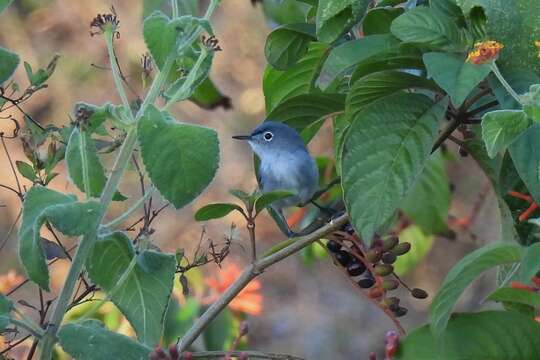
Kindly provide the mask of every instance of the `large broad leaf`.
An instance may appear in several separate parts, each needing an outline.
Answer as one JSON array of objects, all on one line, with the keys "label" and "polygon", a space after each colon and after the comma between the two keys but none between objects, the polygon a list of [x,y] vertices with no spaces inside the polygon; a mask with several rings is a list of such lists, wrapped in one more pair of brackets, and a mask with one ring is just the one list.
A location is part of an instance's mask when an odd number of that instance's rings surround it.
[{"label": "large broad leaf", "polygon": [[433,52],[425,54],[423,57],[429,76],[450,95],[452,102],[455,107],[461,106],[464,101],[478,84],[487,77],[491,70],[490,65],[475,65],[469,62],[465,61],[464,57],[446,53]]},{"label": "large broad leaf", "polygon": [[506,264],[517,262],[521,259],[522,251],[519,246],[512,244],[493,243],[480,248],[469,254],[453,267],[446,277],[431,305],[430,312],[430,320],[431,328],[436,336],[440,336],[444,333],[453,308],[459,297],[472,281],[485,271],[496,266]]},{"label": "large broad leaf", "polygon": [[324,90],[330,86],[337,78],[353,68],[357,64],[364,60],[381,53],[384,53],[396,47],[400,43],[394,36],[387,34],[375,35],[367,36],[361,39],[346,42],[332,49],[324,63],[317,81],[317,85]]},{"label": "large broad leaf", "polygon": [[403,202],[400,207],[403,212],[426,232],[429,234],[436,234],[447,230],[446,222],[448,215],[451,197],[448,177],[445,168],[445,162],[441,153],[437,151],[426,164],[425,168],[412,189]]},{"label": "large broad leaf", "polygon": [[358,113],[348,131],[344,146],[342,162],[342,184],[344,191],[344,199],[354,227],[367,243],[379,227],[387,221],[410,190],[417,176],[422,172],[425,162],[428,158],[439,121],[443,116],[447,106],[447,99],[435,104],[426,96],[414,94],[396,94],[381,99],[371,104]]},{"label": "large broad leaf", "polygon": [[17,67],[20,61],[18,55],[0,46],[0,84],[9,79]]},{"label": "large broad leaf", "polygon": [[[146,345],[153,346],[158,344],[162,334],[164,318],[173,286],[174,275],[176,268],[176,260],[174,254],[163,254],[149,249],[137,255],[129,239],[124,233],[114,233],[97,241],[87,261],[87,268],[90,278],[108,293],[111,299],[128,319],[134,328],[140,341]],[[132,260],[137,261],[126,278],[124,274]],[[124,278],[123,282],[119,283],[120,278]]]},{"label": "large broad leaf", "polygon": [[406,12],[394,20],[391,26],[391,32],[397,37],[405,42],[418,43],[428,45],[435,48],[454,49],[462,49],[463,47],[459,30],[455,23],[450,19],[433,9],[425,7],[418,7]]},{"label": "large broad leaf", "polygon": [[362,28],[365,35],[383,34],[390,33],[390,27],[393,20],[399,16],[404,12],[403,8],[376,8],[369,11],[366,15],[362,22]]},{"label": "large broad leaf", "polygon": [[495,157],[497,153],[505,149],[516,140],[517,137],[522,133],[532,124],[523,110],[500,110],[498,111],[493,111],[485,114],[482,119],[482,137],[485,142],[488,154],[491,158]]},{"label": "large broad leaf", "polygon": [[265,55],[268,62],[275,68],[281,70],[285,70],[297,63],[298,60],[307,53],[310,41],[316,40],[315,29],[315,25],[304,23],[284,25],[276,29],[269,34],[266,41],[265,50]]},{"label": "large broad leaf", "polygon": [[462,8],[464,13],[468,15],[474,7],[482,7],[487,17],[487,22],[486,26],[489,39],[495,39],[504,44],[505,48],[497,62],[507,67],[513,69],[525,69],[534,71],[540,74],[540,63],[538,60],[538,50],[535,46],[535,42],[540,38],[540,27],[537,20],[540,16],[540,2],[536,0],[456,0],[456,3]]},{"label": "large broad leaf", "polygon": [[381,98],[403,90],[415,88],[427,89],[433,91],[438,91],[437,85],[431,81],[425,78],[400,71],[383,71],[371,74],[354,83],[347,96],[346,105],[346,113],[353,118],[368,105]]},{"label": "large broad leaf", "polygon": [[319,71],[320,65],[326,57],[328,46],[324,44],[312,42],[309,47],[307,54],[300,59],[296,64],[285,71],[277,70],[269,66],[266,68],[263,79],[263,90],[265,98],[267,113],[270,113],[279,103],[288,98],[298,95],[309,93],[312,88]]},{"label": "large broad leaf", "polygon": [[84,360],[119,359],[126,360],[139,360],[148,359],[152,349],[135,341],[127,336],[108,331],[100,321],[91,319],[93,320],[85,320],[79,323],[74,323],[63,325],[60,329],[58,334],[59,342],[63,349],[75,359]]},{"label": "large broad leaf", "polygon": [[372,73],[387,70],[424,70],[425,68],[422,58],[422,54],[417,51],[408,51],[390,50],[392,51],[383,52],[367,58],[356,65],[355,69],[351,76],[350,81],[351,84],[364,77]]},{"label": "large broad leaf", "polygon": [[369,3],[369,0],[319,0],[316,17],[317,33],[319,40],[326,42],[332,42],[354,25],[365,12]]},{"label": "large broad leaf", "polygon": [[276,121],[283,122],[301,132],[308,127],[319,120],[333,113],[344,111],[345,101],[345,95],[339,94],[304,94],[288,98],[277,106],[268,114],[267,118]]},{"label": "large broad leaf", "polygon": [[396,360],[433,360],[437,359],[452,360],[486,359],[493,360],[532,360],[537,359],[540,352],[540,343],[538,339],[540,335],[540,325],[532,319],[523,315],[514,312],[494,311],[488,311],[472,314],[457,314],[449,321],[447,330],[439,340],[431,332],[427,325],[415,330],[400,343],[398,352],[395,357]]},{"label": "large broad leaf", "polygon": [[99,216],[99,203],[94,201],[83,203],[76,202],[76,197],[72,195],[67,195],[36,185],[27,192],[24,200],[22,224],[19,230],[19,256],[22,264],[29,278],[45,290],[49,291],[49,275],[45,256],[40,235],[40,228],[47,221],[67,236],[73,236],[85,234],[95,230]]},{"label": "large broad leaf", "polygon": [[13,308],[13,303],[7,297],[2,294],[0,294],[0,331],[2,331],[9,325],[11,316],[10,313]]},{"label": "large broad leaf", "polygon": [[138,127],[139,142],[141,147],[143,161],[152,182],[163,196],[177,208],[182,207],[197,197],[210,183],[214,177],[219,164],[219,144],[216,132],[211,129],[195,125],[180,123],[157,110],[154,106],[150,106],[139,122]]},{"label": "large broad leaf", "polygon": [[540,124],[535,124],[528,129],[508,147],[511,157],[519,175],[525,184],[531,195],[537,203],[540,203],[540,148],[538,145],[538,141],[540,138]]},{"label": "large broad leaf", "polygon": [[535,277],[540,270],[540,243],[535,243],[526,248],[523,258],[521,262],[521,266],[519,276],[520,281],[526,283],[530,282],[533,277]]},{"label": "large broad leaf", "polygon": [[393,263],[395,273],[400,276],[405,274],[412,269],[416,268],[419,263],[425,258],[430,251],[433,245],[434,237],[433,235],[426,234],[420,227],[414,225],[409,226],[399,233],[399,238],[401,242],[407,242],[411,244],[411,248],[410,251],[403,255],[399,256],[394,264]]},{"label": "large broad leaf", "polygon": [[[81,132],[78,128],[74,128],[69,139],[65,155],[69,175],[72,181],[81,191],[85,192],[84,184],[83,167],[81,145],[81,138],[84,137],[85,147],[84,151],[88,172],[89,184],[90,192],[89,196],[94,197],[99,197],[104,187],[107,180],[104,169],[97,154],[96,146],[93,140],[86,132]],[[125,200],[126,198],[118,192],[113,197],[114,200]]]}]

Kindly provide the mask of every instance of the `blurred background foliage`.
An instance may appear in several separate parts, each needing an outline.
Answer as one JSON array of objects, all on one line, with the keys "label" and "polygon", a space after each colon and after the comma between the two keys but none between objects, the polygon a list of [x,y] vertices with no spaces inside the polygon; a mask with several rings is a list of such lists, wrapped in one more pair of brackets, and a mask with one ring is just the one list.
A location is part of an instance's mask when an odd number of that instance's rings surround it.
[{"label": "blurred background foliage", "polygon": [[[179,212],[167,208],[157,219],[153,227],[157,230],[153,237],[156,245],[167,251],[182,249],[188,259],[193,257],[201,242],[219,244],[230,241],[230,253],[220,269],[216,264],[190,270],[182,287],[178,278],[175,282],[174,299],[167,315],[164,344],[172,343],[222,290],[235,279],[241,268],[249,259],[247,234],[242,226],[235,228],[230,224],[244,224],[240,214],[234,213],[223,219],[202,225],[193,220],[194,211],[208,203],[234,199],[227,191],[233,187],[252,191],[256,187],[251,154],[246,147],[231,140],[231,135],[249,131],[265,118],[265,103],[262,90],[262,79],[266,63],[264,55],[266,35],[279,24],[301,22],[309,15],[310,5],[292,0],[225,0],[215,15],[214,26],[222,51],[216,55],[211,75],[215,87],[230,100],[222,100],[216,108],[210,109],[184,102],[173,109],[178,119],[210,126],[219,132],[221,147],[221,166],[216,179],[205,193]],[[249,322],[249,335],[238,344],[240,350],[249,340],[250,348],[285,352],[307,358],[363,358],[368,352],[383,348],[383,334],[393,326],[386,317],[352,290],[347,280],[334,266],[320,245],[314,244],[297,256],[282,263],[251,284],[209,327],[197,346],[213,349],[228,349],[238,335],[241,321]],[[142,92],[145,82],[140,74],[141,62],[146,49],[139,30],[142,16],[163,5],[164,1],[115,1],[89,0],[82,2],[46,0],[22,0],[15,2],[3,15],[0,27],[0,44],[15,51],[34,69],[43,68],[56,54],[60,55],[55,75],[49,79],[47,89],[36,94],[23,108],[42,124],[60,126],[69,123],[74,103],[81,101],[96,104],[112,101],[119,104],[107,65],[106,46],[89,35],[89,25],[94,14],[107,11],[113,4],[120,19],[120,38],[115,44],[120,63],[133,90],[132,96]],[[488,192],[487,180],[470,158],[461,159],[459,168],[451,157],[440,154],[431,163],[428,170],[435,184],[450,182],[452,186],[441,192],[435,209],[404,204],[398,231],[402,240],[413,243],[413,250],[396,263],[396,271],[412,285],[419,285],[433,295],[451,266],[472,249],[497,238],[497,207],[493,194]],[[100,319],[111,329],[132,336],[133,330],[112,303],[107,302],[92,314],[92,301],[71,310],[67,318],[89,316]],[[16,250],[17,239],[14,233],[0,253],[0,291],[6,293],[22,281]],[[309,147],[316,156],[326,182],[330,181],[334,169],[331,125],[326,123]],[[17,216],[20,199],[6,191],[0,191],[0,233],[5,234]],[[259,249],[268,248],[284,238],[270,218],[265,213],[257,222]],[[476,310],[488,289],[482,279],[468,290],[457,310]],[[407,329],[424,323],[429,301],[410,301],[408,316],[402,321]],[[53,293],[58,292],[69,266],[67,260],[60,260],[51,267]],[[51,188],[81,194],[68,180],[65,166],[61,164],[59,176],[51,183]],[[138,178],[132,170],[121,188],[122,194],[138,194]],[[0,183],[14,185],[5,153],[0,158]],[[24,160],[25,156],[19,141],[7,141],[8,150],[15,160]],[[15,294],[15,299],[31,299],[36,290],[34,285],[29,285]],[[310,210],[290,213],[289,221],[309,222]],[[426,211],[441,214],[438,223],[423,224]],[[27,81],[24,66],[19,66],[15,79],[23,84]],[[128,208],[131,201],[114,203],[113,210],[120,212]],[[11,123],[0,121],[0,131],[11,132]],[[22,357],[31,343],[11,355]],[[211,93],[216,89],[208,82],[203,89]],[[0,349],[4,348],[6,339],[1,339]],[[68,239],[63,239],[68,246],[74,243]],[[413,198],[423,198],[417,192]]]}]

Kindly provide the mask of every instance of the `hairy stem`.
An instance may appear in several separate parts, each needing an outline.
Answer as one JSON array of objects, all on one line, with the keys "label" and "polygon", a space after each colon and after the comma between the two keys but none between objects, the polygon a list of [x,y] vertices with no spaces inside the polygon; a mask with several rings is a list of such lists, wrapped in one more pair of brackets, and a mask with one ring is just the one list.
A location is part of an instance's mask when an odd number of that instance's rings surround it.
[{"label": "hairy stem", "polygon": [[491,62],[491,68],[494,74],[506,90],[518,103],[518,104],[522,105],[522,102],[520,97],[506,80],[500,72],[495,62]]},{"label": "hairy stem", "polygon": [[91,194],[89,173],[88,162],[86,151],[86,136],[84,131],[80,130],[80,145],[79,143],[80,151],[81,161],[83,177],[83,183],[84,191],[86,196],[86,200],[90,199]]},{"label": "hairy stem", "polygon": [[153,194],[155,188],[152,187],[127,210],[119,216],[108,223],[103,225],[104,228],[112,228],[115,226],[120,224],[126,220],[138,209],[143,205],[144,205],[145,201]]},{"label": "hairy stem", "polygon": [[178,1],[179,0],[171,0],[172,16],[173,19],[177,18],[179,16]]},{"label": "hairy stem", "polygon": [[113,77],[117,91],[120,97],[124,107],[129,116],[130,119],[133,120],[133,116],[131,110],[129,102],[122,83],[122,79],[116,56],[114,52],[113,41],[114,33],[111,31],[106,31],[105,34],[106,43]]},{"label": "hairy stem", "polygon": [[315,241],[324,237],[340,228],[348,222],[348,216],[344,214],[319,229],[308,235],[296,238],[294,242],[290,245],[247,266],[242,273],[228,289],[222,294],[218,300],[211,305],[186,333],[179,342],[178,347],[179,352],[185,351],[201,333],[204,329],[249,283],[252,280],[263,272],[267,268],[299,251]]}]

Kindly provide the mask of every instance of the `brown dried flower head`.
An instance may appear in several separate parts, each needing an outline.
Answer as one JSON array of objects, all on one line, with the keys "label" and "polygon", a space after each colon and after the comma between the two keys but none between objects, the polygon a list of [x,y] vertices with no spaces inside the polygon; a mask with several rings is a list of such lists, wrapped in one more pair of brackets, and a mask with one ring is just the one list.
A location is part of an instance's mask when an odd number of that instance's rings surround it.
[{"label": "brown dried flower head", "polygon": [[119,28],[119,21],[115,11],[114,7],[111,7],[111,13],[105,14],[98,14],[92,21],[90,25],[91,30],[90,33],[91,36],[102,34],[108,31],[111,31],[114,37],[119,38],[120,34],[118,30]]}]

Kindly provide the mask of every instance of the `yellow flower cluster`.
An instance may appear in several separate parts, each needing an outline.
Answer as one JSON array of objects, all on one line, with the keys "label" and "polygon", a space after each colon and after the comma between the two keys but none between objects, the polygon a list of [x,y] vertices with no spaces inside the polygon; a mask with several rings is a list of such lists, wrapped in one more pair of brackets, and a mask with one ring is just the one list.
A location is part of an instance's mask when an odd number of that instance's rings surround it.
[{"label": "yellow flower cluster", "polygon": [[476,43],[473,50],[468,54],[467,61],[468,61],[476,65],[481,65],[491,61],[496,60],[500,52],[504,47],[504,45],[496,41],[485,41]]},{"label": "yellow flower cluster", "polygon": [[540,58],[540,40],[536,41],[535,40],[535,45],[538,49],[538,58]]}]

